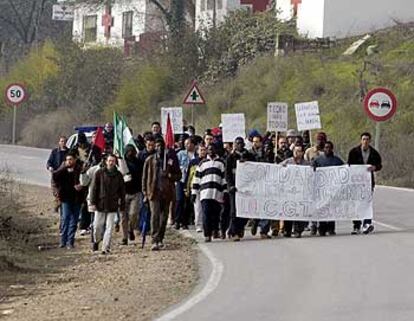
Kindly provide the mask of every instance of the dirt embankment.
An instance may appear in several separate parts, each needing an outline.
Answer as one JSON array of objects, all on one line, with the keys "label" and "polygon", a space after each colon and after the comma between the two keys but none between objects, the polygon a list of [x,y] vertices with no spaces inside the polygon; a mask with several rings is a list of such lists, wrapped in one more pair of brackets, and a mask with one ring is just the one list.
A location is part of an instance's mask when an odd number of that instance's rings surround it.
[{"label": "dirt embankment", "polygon": [[89,236],[78,237],[75,250],[58,249],[58,216],[51,211],[52,205],[49,189],[32,186],[21,186],[20,191],[22,196],[19,201],[22,208],[11,208],[1,215],[0,228],[0,319],[21,321],[28,320],[98,320],[102,321],[125,320],[150,320],[169,306],[180,301],[188,295],[194,287],[197,276],[196,252],[193,242],[169,231],[166,237],[166,249],[158,252],[151,252],[148,243],[143,251],[140,247],[141,238],[134,243],[127,246],[120,246],[121,233],[115,234],[113,240],[112,255],[91,254]]}]

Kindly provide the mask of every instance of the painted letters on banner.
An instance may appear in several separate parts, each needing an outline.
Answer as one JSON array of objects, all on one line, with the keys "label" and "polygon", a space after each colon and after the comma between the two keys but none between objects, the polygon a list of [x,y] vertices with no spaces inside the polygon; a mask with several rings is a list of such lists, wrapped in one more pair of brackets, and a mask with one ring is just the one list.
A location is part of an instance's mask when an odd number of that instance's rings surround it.
[{"label": "painted letters on banner", "polygon": [[163,133],[165,133],[167,126],[167,116],[169,112],[170,116],[170,117],[173,129],[173,133],[175,134],[179,134],[183,133],[183,112],[182,107],[162,107],[161,110],[161,124]]},{"label": "painted letters on banner", "polygon": [[295,104],[296,117],[297,121],[297,126],[299,131],[307,130],[318,129],[322,128],[320,118],[318,102],[316,100],[311,102],[301,103]]},{"label": "painted letters on banner", "polygon": [[223,142],[233,142],[237,137],[241,137],[245,138],[246,134],[245,127],[245,117],[243,113],[236,114],[222,114],[221,117],[222,126],[223,134]]},{"label": "painted letters on banner", "polygon": [[367,165],[325,167],[314,169],[310,166],[282,166],[273,164],[247,162],[238,164],[236,174],[236,183],[237,191],[236,198],[237,216],[247,218],[304,221],[344,221],[368,219],[373,218],[373,200],[371,186],[371,175]]},{"label": "painted letters on banner", "polygon": [[267,131],[287,131],[288,129],[288,104],[284,103],[276,102],[269,102],[267,108]]}]

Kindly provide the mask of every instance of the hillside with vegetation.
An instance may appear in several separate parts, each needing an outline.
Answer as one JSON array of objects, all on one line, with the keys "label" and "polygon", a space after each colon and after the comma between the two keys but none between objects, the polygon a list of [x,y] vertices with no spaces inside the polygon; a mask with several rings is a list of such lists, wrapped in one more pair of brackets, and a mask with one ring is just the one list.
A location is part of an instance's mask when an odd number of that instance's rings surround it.
[{"label": "hillside with vegetation", "polygon": [[[33,47],[22,59],[0,75],[0,88],[12,81],[24,81],[30,90],[30,100],[19,109],[18,135],[19,143],[43,147],[51,147],[59,133],[69,134],[74,125],[100,123],[110,120],[114,110],[123,113],[136,133],[147,129],[149,121],[159,119],[161,106],[180,106],[191,79],[198,78],[208,105],[196,107],[196,126],[199,131],[217,125],[223,112],[245,112],[248,127],[265,131],[267,101],[288,101],[290,108],[290,127],[296,128],[293,103],[315,100],[319,100],[323,129],[334,142],[340,155],[346,158],[348,149],[357,144],[361,131],[375,132],[375,123],[367,118],[362,107],[362,98],[371,87],[384,86],[394,91],[398,98],[399,108],[393,119],[381,124],[380,148],[385,166],[380,179],[390,184],[414,187],[414,175],[411,166],[414,155],[414,146],[410,143],[414,137],[414,109],[411,105],[414,98],[414,25],[400,25],[372,34],[372,38],[350,57],[342,54],[357,38],[341,40],[333,48],[316,50],[302,50],[275,57],[276,39],[281,33],[296,36],[292,23],[281,23],[270,12],[253,15],[245,12],[236,12],[228,17],[224,23],[216,28],[195,33],[189,30],[180,35],[180,47],[167,44],[150,55],[125,58],[119,49],[99,48],[84,50],[66,38],[47,40]],[[10,141],[11,111],[6,105],[1,105],[1,137],[4,142]],[[190,119],[190,107],[184,109],[186,118]]]}]

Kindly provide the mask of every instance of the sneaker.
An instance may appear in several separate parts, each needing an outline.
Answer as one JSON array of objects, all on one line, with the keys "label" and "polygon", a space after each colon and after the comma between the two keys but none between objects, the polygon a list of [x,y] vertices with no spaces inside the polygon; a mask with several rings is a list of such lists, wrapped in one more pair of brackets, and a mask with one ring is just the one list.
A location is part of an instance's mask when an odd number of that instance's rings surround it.
[{"label": "sneaker", "polygon": [[203,240],[207,243],[211,242],[211,237],[205,237],[205,240]]},{"label": "sneaker", "polygon": [[354,227],[352,233],[351,231],[351,235],[357,235],[361,233],[361,229],[358,227]]},{"label": "sneaker", "polygon": [[156,243],[152,245],[151,250],[152,251],[158,251],[160,249],[158,244]]},{"label": "sneaker", "polygon": [[213,239],[219,239],[220,237],[220,233],[217,231],[213,231]]},{"label": "sneaker", "polygon": [[269,234],[264,233],[260,233],[260,238],[263,239],[271,239],[271,236],[267,235]]},{"label": "sneaker", "polygon": [[237,235],[236,235],[232,238],[234,242],[239,242],[240,241],[240,237]]},{"label": "sneaker", "polygon": [[130,241],[134,241],[135,240],[135,236],[134,231],[129,231],[129,239]]},{"label": "sneaker", "polygon": [[104,250],[100,253],[104,255],[110,254],[110,250],[108,249]]},{"label": "sneaker", "polygon": [[163,242],[159,242],[158,245],[159,249],[165,249],[165,246]]},{"label": "sneaker", "polygon": [[181,229],[182,228],[184,230],[188,230],[189,229],[188,225],[182,225]]},{"label": "sneaker", "polygon": [[197,229],[196,227],[196,232],[199,233],[203,232],[202,231],[202,228],[198,227]]},{"label": "sneaker", "polygon": [[121,245],[128,245],[128,240],[126,239],[122,239],[120,246]]},{"label": "sneaker", "polygon": [[363,227],[363,234],[368,234],[374,231],[374,226],[371,224],[365,224]]},{"label": "sneaker", "polygon": [[80,229],[80,236],[85,236],[87,234],[87,230],[86,229],[82,229],[81,231]]},{"label": "sneaker", "polygon": [[310,229],[310,235],[315,236],[317,233],[317,227],[316,226],[312,226]]},{"label": "sneaker", "polygon": [[328,234],[332,236],[336,235],[336,232],[334,231],[329,231]]},{"label": "sneaker", "polygon": [[175,223],[174,228],[177,230],[181,229],[180,228],[180,224],[179,223]]},{"label": "sneaker", "polygon": [[301,233],[297,232],[294,232],[293,236],[295,237],[293,238],[301,238]]},{"label": "sneaker", "polygon": [[278,238],[278,231],[272,231],[271,236],[276,238],[277,236]]},{"label": "sneaker", "polygon": [[65,248],[66,247],[65,244],[59,244],[59,248]]},{"label": "sneaker", "polygon": [[70,250],[74,249],[74,245],[72,244],[70,244],[66,246],[66,249]]},{"label": "sneaker", "polygon": [[98,243],[94,242],[93,244],[92,242],[92,251],[94,252],[98,251]]}]

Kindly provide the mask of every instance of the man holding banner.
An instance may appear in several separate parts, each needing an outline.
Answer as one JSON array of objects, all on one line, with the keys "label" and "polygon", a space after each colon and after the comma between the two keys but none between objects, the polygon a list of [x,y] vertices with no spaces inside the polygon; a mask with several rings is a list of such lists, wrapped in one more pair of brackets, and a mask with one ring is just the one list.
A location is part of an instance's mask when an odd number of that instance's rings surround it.
[{"label": "man holding banner", "polygon": [[237,193],[236,184],[236,174],[237,162],[254,161],[254,156],[245,149],[245,145],[243,137],[237,137],[234,142],[234,149],[232,153],[228,156],[226,163],[226,180],[228,185],[230,198],[230,213],[231,219],[229,232],[229,236],[233,238],[234,241],[240,241],[240,239],[244,237],[244,229],[246,224],[248,220],[245,218],[237,217],[236,212],[236,191]]},{"label": "man holding banner", "polygon": [[[315,167],[325,167],[340,166],[344,164],[343,160],[335,155],[334,154],[334,144],[330,141],[326,141],[324,148],[324,154],[316,158],[311,164]],[[336,235],[335,228],[335,221],[328,221],[326,222],[319,222],[319,236],[325,236],[327,232],[330,235]]]}]

